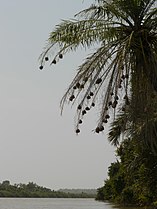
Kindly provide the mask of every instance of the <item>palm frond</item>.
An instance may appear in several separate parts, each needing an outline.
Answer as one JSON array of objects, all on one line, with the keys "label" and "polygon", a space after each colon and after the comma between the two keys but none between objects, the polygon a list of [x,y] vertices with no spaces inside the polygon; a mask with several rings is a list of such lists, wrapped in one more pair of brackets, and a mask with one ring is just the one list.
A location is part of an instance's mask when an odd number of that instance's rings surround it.
[{"label": "palm frond", "polygon": [[47,55],[51,53],[52,48],[55,48],[55,45],[57,45],[59,49],[58,52],[54,58],[54,59],[58,59],[57,58],[60,53],[64,54],[68,52],[69,51],[74,51],[79,47],[81,46],[87,48],[91,47],[92,45],[96,43],[100,43],[105,40],[111,41],[117,36],[119,32],[119,28],[114,27],[112,26],[116,23],[106,23],[102,20],[95,20],[89,19],[91,20],[85,20],[77,21],[79,20],[64,21],[59,25],[56,28],[50,35],[48,42],[49,43],[46,50],[41,54],[41,64],[44,64],[44,60],[45,56],[49,56]]},{"label": "palm frond", "polygon": [[129,137],[128,132],[129,134],[129,129],[131,129],[132,122],[131,120],[130,122],[129,113],[125,114],[127,113],[121,113],[123,114],[119,114],[111,125],[111,127],[108,134],[108,139],[114,146],[118,146],[120,142],[121,142],[128,137]]},{"label": "palm frond", "polygon": [[[154,114],[154,108],[153,104],[157,99],[157,9],[155,6],[156,0],[97,0],[90,7],[80,12],[76,15],[74,20],[64,20],[51,32],[48,40],[48,44],[41,56],[40,60],[42,70],[46,56],[51,56],[53,50],[57,49],[54,57],[50,60],[50,64],[54,64],[65,54],[70,51],[75,51],[80,47],[89,49],[97,44],[97,48],[94,53],[88,55],[85,61],[78,67],[76,75],[67,90],[61,101],[61,110],[63,110],[64,104],[68,102],[78,103],[77,110],[77,119],[76,128],[79,129],[79,121],[83,119],[85,113],[99,102],[99,117],[96,130],[97,133],[103,130],[105,125],[108,121],[108,117],[112,117],[116,122],[112,124],[113,128],[110,132],[109,140],[114,144],[118,144],[118,140],[121,133],[127,131],[128,134],[138,134],[138,130],[144,131],[143,139],[148,138],[150,142],[155,140],[156,125],[154,125],[156,120]],[[124,115],[128,116],[129,109],[129,119],[124,121],[119,119],[120,126],[118,126],[118,120],[116,115],[122,113],[122,109],[127,109]],[[131,125],[132,133],[127,127]],[[152,97],[152,94],[155,95],[155,101]],[[155,141],[152,145],[155,146]]]}]

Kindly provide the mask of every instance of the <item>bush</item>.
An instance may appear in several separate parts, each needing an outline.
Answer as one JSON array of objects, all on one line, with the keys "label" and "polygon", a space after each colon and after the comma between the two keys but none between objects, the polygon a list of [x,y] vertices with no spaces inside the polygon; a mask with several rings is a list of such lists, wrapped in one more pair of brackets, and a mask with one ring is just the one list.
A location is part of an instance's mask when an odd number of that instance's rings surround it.
[{"label": "bush", "polygon": [[134,193],[132,187],[127,187],[125,188],[124,188],[121,194],[121,202],[125,204],[132,204],[134,201]]}]

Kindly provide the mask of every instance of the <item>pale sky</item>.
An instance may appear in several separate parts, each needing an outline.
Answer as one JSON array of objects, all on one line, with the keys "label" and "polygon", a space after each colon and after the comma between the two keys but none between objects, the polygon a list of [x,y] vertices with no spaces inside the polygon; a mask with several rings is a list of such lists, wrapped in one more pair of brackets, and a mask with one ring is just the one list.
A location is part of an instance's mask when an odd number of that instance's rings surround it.
[{"label": "pale sky", "polygon": [[72,19],[74,14],[90,5],[94,1],[90,0],[81,1],[83,0],[66,0],[0,0],[0,58],[1,62],[0,73],[0,183],[4,180],[10,180],[12,184],[33,182],[52,189],[69,188],[97,188],[103,186],[104,181],[107,176],[107,169],[111,162],[115,161],[115,148],[108,143],[106,132],[98,135],[92,132],[96,125],[98,117],[96,112],[91,113],[86,119],[82,127],[80,136],[76,136],[74,128],[75,109],[71,109],[71,106],[66,106],[63,116],[60,115],[60,110],[59,103],[69,84],[76,72],[77,66],[79,66],[88,52],[81,51],[68,55],[59,63],[55,66],[46,66],[43,71],[38,70],[39,65],[38,58],[44,47],[48,38],[49,34],[54,28],[56,24],[60,23],[61,19]]}]

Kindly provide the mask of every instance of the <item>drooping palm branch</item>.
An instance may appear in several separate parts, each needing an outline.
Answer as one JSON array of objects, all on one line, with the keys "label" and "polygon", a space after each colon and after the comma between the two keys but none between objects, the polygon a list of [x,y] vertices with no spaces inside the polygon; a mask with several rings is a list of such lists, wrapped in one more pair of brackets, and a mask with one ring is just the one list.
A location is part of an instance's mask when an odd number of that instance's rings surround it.
[{"label": "drooping palm branch", "polygon": [[[154,108],[152,108],[152,104],[157,93],[157,9],[155,5],[156,0],[98,0],[90,7],[80,12],[76,15],[74,20],[62,21],[51,33],[48,40],[48,44],[45,49],[40,58],[41,64],[40,69],[42,69],[46,61],[50,60],[50,64],[56,64],[67,52],[77,50],[79,47],[90,48],[97,45],[95,52],[88,56],[83,64],[77,69],[77,73],[61,101],[61,108],[63,109],[64,104],[69,101],[74,103],[78,102],[77,111],[78,118],[76,126],[76,132],[79,133],[79,126],[85,114],[100,100],[100,111],[99,120],[95,131],[99,132],[104,130],[104,124],[107,123],[111,114],[120,111],[125,111],[129,104],[130,112],[134,126],[139,126],[143,120],[146,125],[154,116]],[[56,55],[52,58],[52,51],[57,49]]]}]

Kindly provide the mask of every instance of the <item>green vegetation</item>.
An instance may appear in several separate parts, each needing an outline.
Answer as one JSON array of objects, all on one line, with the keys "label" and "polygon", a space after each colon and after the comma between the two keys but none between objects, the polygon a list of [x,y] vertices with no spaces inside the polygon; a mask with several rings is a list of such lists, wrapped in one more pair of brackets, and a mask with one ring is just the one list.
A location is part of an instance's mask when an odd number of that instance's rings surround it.
[{"label": "green vegetation", "polygon": [[95,198],[96,195],[94,194],[88,193],[88,190],[86,190],[86,192],[70,193],[71,192],[56,191],[43,187],[39,186],[36,184],[32,182],[30,182],[27,184],[17,184],[11,185],[9,181],[7,180],[5,181],[3,181],[0,185],[0,197],[9,197],[28,198]]},{"label": "green vegetation", "polygon": [[57,190],[64,193],[75,194],[82,194],[82,193],[90,195],[93,197],[96,197],[97,191],[96,189],[59,189],[61,190]]},{"label": "green vegetation", "polygon": [[149,147],[146,148],[138,145],[137,140],[131,139],[133,140],[127,139],[117,148],[117,155],[120,159],[116,162],[111,164],[108,170],[108,179],[106,179],[103,187],[98,189],[96,200],[106,200],[127,205],[150,206],[155,206],[157,201],[157,158],[153,154]]},{"label": "green vegetation", "polygon": [[[105,186],[99,189],[97,199],[102,200],[109,200],[119,202],[124,204],[149,205],[157,206],[157,179],[156,175],[157,167],[157,77],[157,13],[156,0],[95,0],[93,4],[88,8],[80,12],[76,15],[74,20],[62,21],[50,34],[47,47],[41,56],[41,64],[40,69],[42,70],[46,62],[50,60],[50,64],[56,64],[67,52],[76,50],[80,47],[91,49],[89,48],[93,47],[97,49],[90,54],[77,70],[77,72],[69,87],[61,101],[61,109],[66,102],[78,103],[76,107],[77,116],[76,131],[77,135],[81,132],[80,128],[84,120],[85,115],[93,108],[97,106],[99,114],[95,132],[99,133],[103,132],[106,124],[112,118],[111,128],[108,139],[111,143],[117,147],[117,154],[120,159],[109,167],[109,179],[105,180]],[[53,49],[59,49],[53,58],[51,53]]]}]

